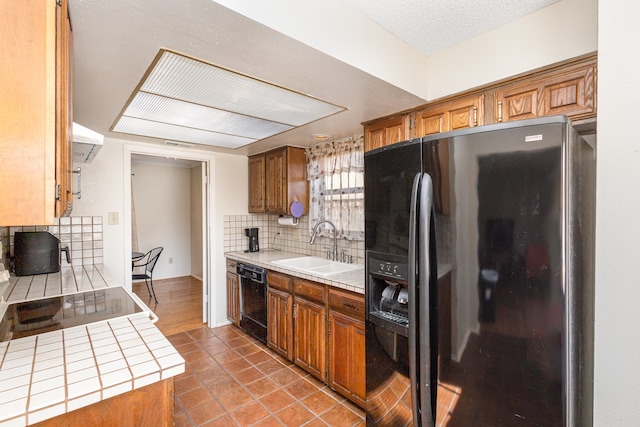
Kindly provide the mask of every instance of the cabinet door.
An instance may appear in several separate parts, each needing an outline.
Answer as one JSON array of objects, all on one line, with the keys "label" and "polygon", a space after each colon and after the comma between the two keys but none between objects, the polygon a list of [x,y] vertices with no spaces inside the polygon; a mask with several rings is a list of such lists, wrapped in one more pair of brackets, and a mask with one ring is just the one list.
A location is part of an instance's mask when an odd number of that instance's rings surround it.
[{"label": "cabinet door", "polygon": [[240,318],[239,311],[240,313],[239,300],[239,282],[238,275],[227,271],[226,277],[227,295],[227,318],[235,325],[239,326]]},{"label": "cabinet door", "polygon": [[265,212],[265,159],[264,155],[250,156],[248,161],[249,177],[248,190],[249,194],[248,209],[249,213],[260,213]]},{"label": "cabinet door", "polygon": [[[0,24],[3,33],[11,36],[0,38],[0,50],[3,56],[2,75],[0,82],[0,110],[4,113],[0,125],[0,156],[2,163],[0,174],[0,186],[3,190],[3,200],[0,212],[0,225],[52,225],[56,214],[57,189],[60,182],[56,180],[56,151],[64,141],[63,131],[68,126],[71,99],[69,93],[71,82],[66,62],[70,60],[70,34],[66,34],[70,28],[67,21],[67,0],[59,2],[49,1],[29,1],[3,2]],[[67,191],[60,186],[61,193]],[[65,80],[66,86],[59,86]],[[66,49],[65,55],[60,49]]]},{"label": "cabinet door", "polygon": [[480,126],[484,124],[484,95],[480,95],[447,102],[440,104],[435,104],[428,107],[415,113],[415,136],[420,137],[436,133],[444,132],[471,127]]},{"label": "cabinet door", "polygon": [[365,376],[365,336],[364,323],[360,321],[332,310],[329,313],[329,386],[362,407],[364,407],[366,389]]},{"label": "cabinet door", "polygon": [[265,155],[265,185],[266,207],[266,212],[280,213],[287,214],[287,164],[286,149],[271,151]]},{"label": "cabinet door", "polygon": [[402,115],[391,118],[384,119],[365,125],[364,138],[364,150],[368,151],[388,145],[403,141],[410,138],[410,115]]},{"label": "cabinet door", "polygon": [[596,63],[588,63],[577,68],[507,88],[494,92],[496,122],[502,122],[560,114],[564,114],[575,120],[595,117],[596,113]]},{"label": "cabinet door", "polygon": [[292,317],[292,302],[293,298],[291,294],[269,288],[267,299],[268,302],[267,307],[267,343],[268,347],[289,360],[293,360],[293,333],[292,328],[293,324]]},{"label": "cabinet door", "polygon": [[325,344],[326,338],[326,313],[324,307],[301,298],[295,297],[294,304],[294,362],[301,367],[322,381],[326,383],[326,348]]},{"label": "cabinet door", "polygon": [[57,29],[56,46],[56,206],[55,211],[56,217],[71,214],[73,198],[73,147],[72,128],[73,124],[72,115],[72,36],[70,19],[67,8],[67,0],[63,0],[56,10],[56,25]]}]

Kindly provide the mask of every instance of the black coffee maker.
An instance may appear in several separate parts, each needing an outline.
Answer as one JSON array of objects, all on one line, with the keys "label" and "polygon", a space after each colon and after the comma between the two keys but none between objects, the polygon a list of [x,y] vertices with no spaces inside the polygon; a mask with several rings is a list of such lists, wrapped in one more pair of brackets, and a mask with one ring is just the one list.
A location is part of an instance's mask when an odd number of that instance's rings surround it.
[{"label": "black coffee maker", "polygon": [[258,235],[258,228],[246,228],[245,231],[245,235],[250,238],[249,239],[249,250],[244,252],[258,252],[259,250]]}]

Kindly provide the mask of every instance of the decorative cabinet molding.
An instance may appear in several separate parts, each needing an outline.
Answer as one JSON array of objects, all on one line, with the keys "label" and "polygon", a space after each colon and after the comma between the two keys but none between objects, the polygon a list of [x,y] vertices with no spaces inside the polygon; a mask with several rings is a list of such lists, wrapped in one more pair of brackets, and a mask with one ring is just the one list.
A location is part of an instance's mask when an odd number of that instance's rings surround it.
[{"label": "decorative cabinet molding", "polygon": [[330,387],[360,406],[364,408],[366,396],[365,367],[365,331],[364,320],[365,310],[364,299],[362,295],[329,287],[329,328],[328,332],[329,354],[328,383]]},{"label": "decorative cabinet molding", "polygon": [[12,36],[1,39],[0,46],[3,55],[2,74],[0,81],[0,109],[5,113],[0,125],[0,154],[3,166],[0,172],[0,186],[3,190],[3,207],[0,211],[0,224],[5,226],[14,225],[53,225],[54,218],[70,213],[72,197],[72,64],[72,35],[67,0],[53,1],[41,1],[25,0],[3,4],[0,25],[5,33]]},{"label": "decorative cabinet molding", "polygon": [[268,347],[307,371],[356,404],[364,408],[365,394],[365,376],[364,295],[268,270],[267,339]]},{"label": "decorative cabinet molding", "polygon": [[304,149],[287,146],[264,153],[252,156],[248,158],[249,176],[249,201],[248,212],[253,213],[268,213],[290,215],[289,208],[294,201],[300,201],[305,208],[304,214],[308,214],[308,183],[306,177],[306,160]]},{"label": "decorative cabinet molding", "polygon": [[236,272],[236,262],[228,259],[226,262],[227,269],[226,278],[227,302],[227,317],[234,325],[239,326],[240,324],[240,307],[239,284],[239,278]]},{"label": "decorative cabinet molding", "polygon": [[573,69],[543,77],[526,83],[512,86],[495,92],[495,122],[501,122],[553,115],[566,114],[571,120],[578,120],[595,116],[596,108],[596,64],[594,60]]},{"label": "decorative cabinet molding", "polygon": [[365,124],[364,133],[364,150],[366,151],[392,144],[408,139],[410,135],[411,119],[410,115],[400,115],[395,117],[387,118],[369,124]]},{"label": "decorative cabinet molding", "polygon": [[484,124],[484,95],[478,95],[451,101],[441,102],[431,105],[424,109],[415,112],[415,131],[413,137],[420,137],[436,133],[444,132],[471,127],[480,126]]},{"label": "decorative cabinet molding", "polygon": [[268,285],[267,298],[267,343],[268,347],[289,360],[293,360],[293,297],[291,293],[292,287],[292,278],[286,275],[270,271],[269,270],[267,280]]},{"label": "decorative cabinet molding", "polygon": [[248,191],[249,191],[248,211],[251,213],[258,213],[265,212],[266,208],[265,199],[265,159],[264,155],[250,156],[248,161],[249,185]]},{"label": "decorative cabinet molding", "polygon": [[432,134],[488,124],[552,115],[565,114],[574,122],[597,118],[597,54],[593,53],[558,63],[461,93],[434,101],[410,111],[403,112],[364,123],[365,151],[407,140]]}]

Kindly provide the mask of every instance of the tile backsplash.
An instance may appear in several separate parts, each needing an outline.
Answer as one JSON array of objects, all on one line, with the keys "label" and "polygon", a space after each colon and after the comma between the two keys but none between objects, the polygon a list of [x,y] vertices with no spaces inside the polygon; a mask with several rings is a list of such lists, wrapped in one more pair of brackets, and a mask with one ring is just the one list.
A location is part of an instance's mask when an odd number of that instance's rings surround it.
[{"label": "tile backsplash", "polygon": [[[333,243],[331,238],[318,237],[314,245],[309,244],[310,236],[308,216],[304,216],[299,219],[298,225],[294,226],[282,225],[278,224],[278,215],[257,214],[253,215],[229,215],[224,217],[224,251],[244,251],[248,249],[248,237],[245,236],[244,229],[255,227],[259,228],[259,241],[261,250],[268,249],[277,249],[307,255],[325,257],[327,250],[331,250]],[[451,217],[447,215],[436,215],[436,236],[438,247],[437,255],[439,264],[451,264]],[[364,241],[348,241],[344,239],[338,239],[338,252],[340,253],[344,250],[347,255],[353,255],[353,263],[364,264],[365,249]]]},{"label": "tile backsplash", "polygon": [[[61,247],[69,246],[71,257],[71,265],[91,265],[103,263],[103,218],[99,216],[72,217],[56,218],[54,225],[46,226],[22,226],[0,227],[0,241],[2,245],[2,262],[8,269],[9,265],[9,257],[13,256],[13,236],[16,231],[48,231],[61,240]],[[64,254],[61,258],[61,267],[68,266]]]},{"label": "tile backsplash", "polygon": [[[244,228],[259,227],[259,241],[261,250],[270,249],[275,249],[307,255],[325,257],[327,250],[332,250],[333,242],[331,238],[318,237],[313,245],[309,244],[310,236],[308,216],[301,217],[297,225],[293,226],[278,224],[278,215],[257,214],[253,215],[228,215],[224,217],[224,252],[248,250],[248,239],[245,235]],[[353,256],[353,263],[364,264],[364,241],[348,241],[344,239],[338,239],[338,254],[345,250],[345,254]]]}]

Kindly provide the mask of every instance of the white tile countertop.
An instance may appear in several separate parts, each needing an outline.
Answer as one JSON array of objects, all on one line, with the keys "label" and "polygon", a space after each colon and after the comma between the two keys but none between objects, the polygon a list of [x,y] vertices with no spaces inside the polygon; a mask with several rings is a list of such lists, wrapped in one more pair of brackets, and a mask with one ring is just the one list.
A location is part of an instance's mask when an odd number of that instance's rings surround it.
[{"label": "white tile countertop", "polygon": [[[245,262],[271,270],[281,272],[289,275],[306,279],[363,294],[365,293],[365,278],[364,265],[357,269],[347,272],[324,277],[301,273],[299,271],[288,269],[273,262],[279,260],[296,257],[305,256],[301,254],[289,252],[270,250],[250,253],[246,252],[229,252],[225,253],[226,257],[233,260]],[[442,277],[451,271],[451,264],[438,264],[438,278]]]},{"label": "white tile countertop", "polygon": [[248,253],[242,252],[229,252],[225,253],[226,257],[233,260],[246,262],[250,264],[265,268],[269,270],[281,272],[289,275],[306,279],[355,292],[357,293],[364,294],[364,266],[348,272],[336,274],[326,277],[312,275],[289,269],[277,264],[274,264],[273,261],[296,257],[305,256],[300,254],[290,252],[271,250]]},{"label": "white tile countertop", "polygon": [[[4,342],[0,342],[0,427],[30,425],[159,381],[167,379],[184,372],[185,362],[172,345],[155,326],[149,316],[150,310],[139,301],[145,311]],[[36,276],[14,277],[0,289],[3,305],[37,298],[67,294],[119,285],[104,272],[102,266],[64,267],[60,273]]]}]

